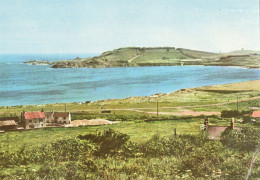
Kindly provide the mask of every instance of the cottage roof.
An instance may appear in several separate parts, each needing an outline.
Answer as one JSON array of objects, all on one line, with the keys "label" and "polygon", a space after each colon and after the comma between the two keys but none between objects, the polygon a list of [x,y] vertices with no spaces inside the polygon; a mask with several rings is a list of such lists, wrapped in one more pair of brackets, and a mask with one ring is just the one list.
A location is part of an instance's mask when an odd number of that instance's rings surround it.
[{"label": "cottage roof", "polygon": [[50,116],[54,113],[52,112],[44,112],[45,114],[45,116]]},{"label": "cottage roof", "polygon": [[13,120],[7,120],[5,121],[0,121],[0,126],[6,126],[17,125],[17,123]]},{"label": "cottage roof", "polygon": [[52,116],[57,117],[69,117],[69,112],[54,112],[54,115]]},{"label": "cottage roof", "polygon": [[[230,126],[219,126],[209,125],[207,131],[209,135],[209,138],[212,139],[219,139],[221,135],[226,129],[231,128]],[[240,128],[238,127],[234,127],[234,129],[240,131]]]},{"label": "cottage roof", "polygon": [[252,115],[252,117],[257,118],[259,118],[260,116],[260,111],[254,111]]},{"label": "cottage roof", "polygon": [[1,116],[0,121],[13,120],[17,122],[19,121],[19,117],[18,116],[14,116],[12,117],[2,117]]},{"label": "cottage roof", "polygon": [[225,131],[228,127],[229,126],[215,126],[209,125],[207,131],[209,135],[209,138],[212,139],[218,139],[220,137],[221,133]]},{"label": "cottage roof", "polygon": [[34,112],[25,112],[24,114],[24,118],[27,119],[38,119],[45,118],[45,116],[44,112],[38,111]]}]

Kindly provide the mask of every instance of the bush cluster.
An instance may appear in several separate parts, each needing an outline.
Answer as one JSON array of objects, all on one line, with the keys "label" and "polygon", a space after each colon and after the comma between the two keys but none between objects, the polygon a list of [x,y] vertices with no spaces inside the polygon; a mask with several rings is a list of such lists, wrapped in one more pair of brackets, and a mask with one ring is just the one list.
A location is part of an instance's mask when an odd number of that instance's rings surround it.
[{"label": "bush cluster", "polygon": [[223,110],[221,113],[221,117],[225,118],[240,117],[246,114],[248,114],[252,112],[250,111],[246,111],[242,110],[244,111],[232,110]]}]

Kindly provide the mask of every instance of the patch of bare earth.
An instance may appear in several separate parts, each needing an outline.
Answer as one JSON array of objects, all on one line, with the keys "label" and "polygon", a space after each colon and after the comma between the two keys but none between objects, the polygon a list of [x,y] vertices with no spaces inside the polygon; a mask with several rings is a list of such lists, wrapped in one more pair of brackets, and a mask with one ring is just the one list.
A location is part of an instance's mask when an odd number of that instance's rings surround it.
[{"label": "patch of bare earth", "polygon": [[83,119],[85,120],[75,120],[70,122],[72,123],[65,126],[66,127],[72,127],[87,126],[91,126],[104,125],[108,125],[120,123],[116,121],[113,122],[108,120],[102,119],[97,119],[87,120]]}]

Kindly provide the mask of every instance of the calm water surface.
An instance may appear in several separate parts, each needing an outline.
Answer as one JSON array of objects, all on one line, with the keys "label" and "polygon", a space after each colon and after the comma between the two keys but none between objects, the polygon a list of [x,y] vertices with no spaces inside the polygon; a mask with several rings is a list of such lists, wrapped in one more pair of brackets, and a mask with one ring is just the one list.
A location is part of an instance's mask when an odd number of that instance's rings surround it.
[{"label": "calm water surface", "polygon": [[23,61],[31,60],[35,59],[40,60],[47,60],[52,61],[62,59],[72,59],[78,56],[83,57],[93,56],[93,54],[85,54],[77,55],[73,54],[39,55],[34,54],[32,55],[0,55],[0,106],[22,105],[35,104],[57,103],[66,102],[83,102],[89,100],[96,100],[116,98],[123,98],[133,96],[144,96],[154,94],[159,92],[163,92],[167,93],[184,88],[188,88],[209,85],[220,84],[260,79],[260,71],[256,69],[246,69],[235,67],[220,67],[194,66],[150,67],[138,67],[116,68],[105,68],[91,69],[89,68],[53,69],[43,65],[37,66],[22,64]]}]

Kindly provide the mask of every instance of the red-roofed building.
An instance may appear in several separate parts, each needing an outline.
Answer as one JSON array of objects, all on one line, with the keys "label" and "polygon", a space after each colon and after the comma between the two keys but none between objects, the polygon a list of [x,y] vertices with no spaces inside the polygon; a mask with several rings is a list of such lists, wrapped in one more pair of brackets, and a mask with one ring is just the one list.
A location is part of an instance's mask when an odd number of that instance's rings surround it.
[{"label": "red-roofed building", "polygon": [[257,122],[260,122],[260,111],[254,111],[252,114],[252,118]]},{"label": "red-roofed building", "polygon": [[24,125],[25,130],[26,129],[34,128],[38,128],[45,127],[46,126],[45,113],[42,111],[37,111],[35,112],[22,112],[21,115],[21,119]]},{"label": "red-roofed building", "polygon": [[260,111],[255,111],[252,113],[252,117],[255,118],[260,118]]}]

